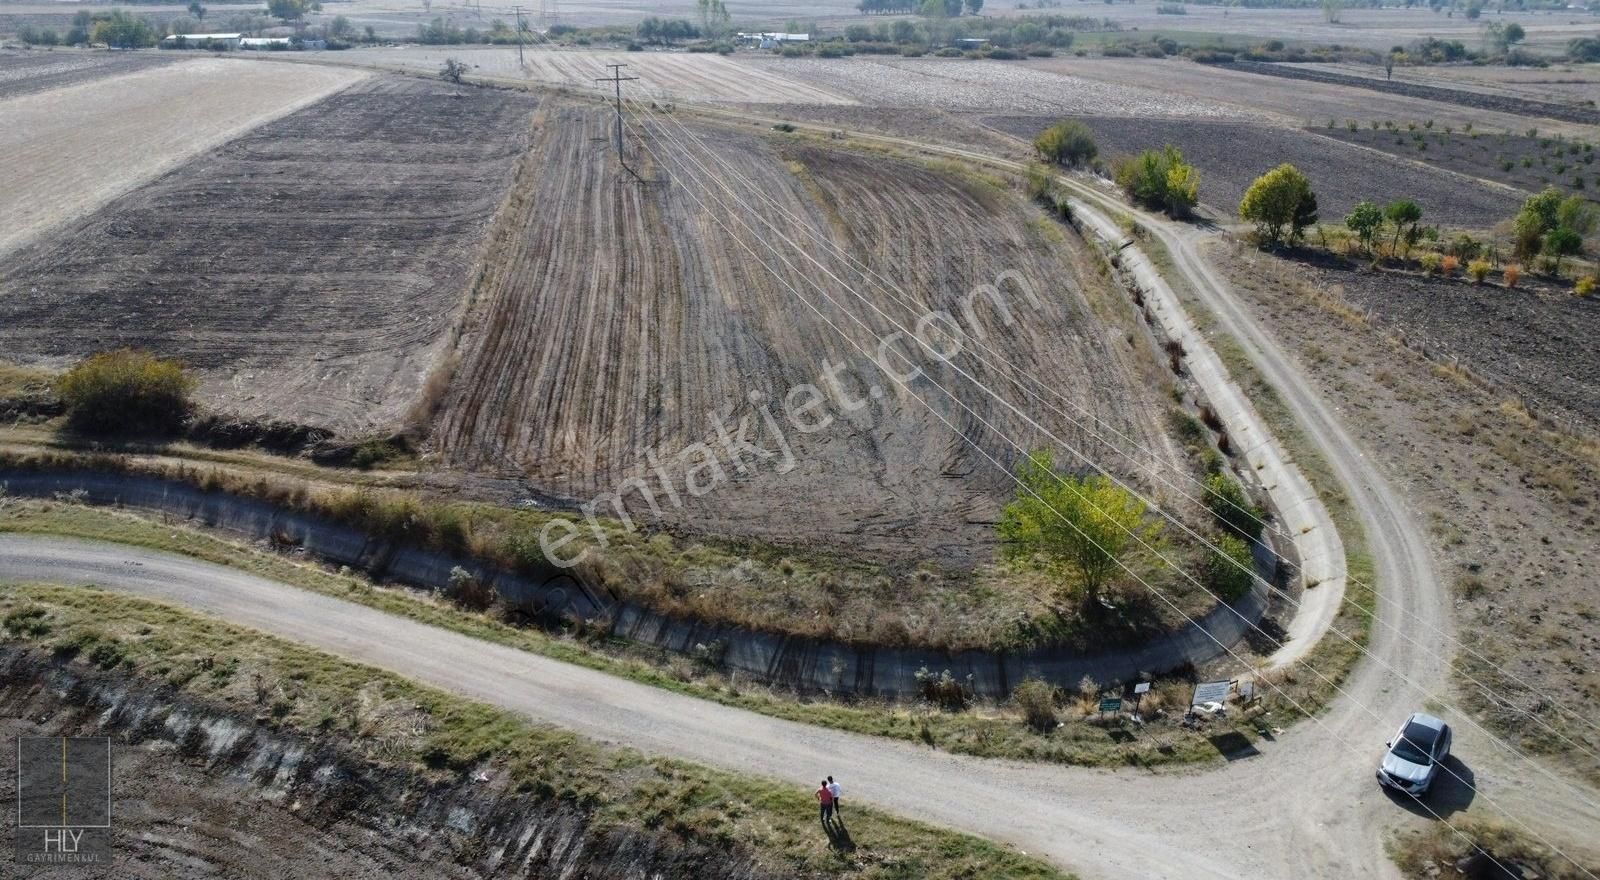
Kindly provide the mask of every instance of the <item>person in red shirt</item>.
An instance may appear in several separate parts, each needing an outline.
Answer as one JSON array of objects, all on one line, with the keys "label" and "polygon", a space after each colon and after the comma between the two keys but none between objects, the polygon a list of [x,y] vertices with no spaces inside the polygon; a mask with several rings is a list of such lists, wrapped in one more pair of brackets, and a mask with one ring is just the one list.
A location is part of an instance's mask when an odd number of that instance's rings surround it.
[{"label": "person in red shirt", "polygon": [[821,821],[826,825],[832,814],[833,796],[825,780],[820,783],[819,788],[815,794],[820,806]]}]

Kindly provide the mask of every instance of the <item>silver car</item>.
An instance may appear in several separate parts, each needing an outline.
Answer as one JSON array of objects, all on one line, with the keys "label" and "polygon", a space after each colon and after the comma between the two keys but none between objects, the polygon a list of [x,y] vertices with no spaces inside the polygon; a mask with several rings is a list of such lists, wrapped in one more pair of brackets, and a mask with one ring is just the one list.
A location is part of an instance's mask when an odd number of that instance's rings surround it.
[{"label": "silver car", "polygon": [[1390,742],[1376,775],[1380,784],[1416,797],[1425,796],[1438,773],[1439,765],[1449,756],[1452,737],[1449,725],[1440,719],[1423,713],[1417,713],[1410,716]]}]

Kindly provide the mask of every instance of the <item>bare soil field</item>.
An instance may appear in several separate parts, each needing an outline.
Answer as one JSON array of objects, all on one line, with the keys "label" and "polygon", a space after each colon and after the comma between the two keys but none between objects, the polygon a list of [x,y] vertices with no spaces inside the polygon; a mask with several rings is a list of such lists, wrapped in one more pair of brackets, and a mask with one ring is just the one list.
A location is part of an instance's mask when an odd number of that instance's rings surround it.
[{"label": "bare soil field", "polygon": [[[1593,17],[1581,12],[1498,12],[1475,21],[1460,14],[1451,17],[1424,7],[1341,8],[1338,22],[1328,22],[1318,5],[1301,8],[1248,8],[1239,6],[1186,4],[1184,15],[1160,14],[1158,4],[1128,3],[1097,6],[1085,12],[1118,22],[1125,31],[1181,31],[1197,34],[1226,34],[1261,40],[1275,38],[1299,43],[1338,44],[1382,52],[1430,36],[1446,39],[1459,39],[1471,46],[1481,42],[1482,25],[1490,20],[1521,23],[1527,32],[1525,45],[1542,53],[1560,54],[1573,36],[1592,36],[1596,28]],[[1010,3],[998,7],[984,6],[984,14],[1001,13]],[[1004,14],[1039,14],[1037,9]]]},{"label": "bare soil field", "polygon": [[[1435,119],[1439,125],[1451,125],[1459,129],[1469,122],[1479,129],[1520,132],[1533,123],[1552,134],[1560,132],[1572,137],[1592,137],[1592,127],[1554,120],[1531,122],[1524,116],[1395,94],[1380,94],[1346,85],[1284,79],[1178,59],[1058,58],[1036,59],[1020,63],[1037,70],[1140,87],[1166,94],[1171,101],[1193,100],[1234,106],[1237,113],[1269,115],[1297,126],[1323,126],[1328,119],[1365,121],[1369,119]],[[1119,109],[1097,111],[1102,115],[1132,115]]]},{"label": "bare soil field", "polygon": [[1342,125],[1321,129],[1318,133],[1436,167],[1504,184],[1532,193],[1551,185],[1592,198],[1600,198],[1600,165],[1596,161],[1596,150],[1591,143],[1522,134],[1445,132],[1438,126],[1408,130],[1407,125],[1397,122],[1395,130],[1362,126],[1353,131]]},{"label": "bare soil field", "polygon": [[[59,2],[42,2],[0,3],[0,34],[13,34],[22,26],[56,29],[60,33],[66,30],[77,12],[104,13],[111,7],[104,3],[59,0]],[[192,17],[186,4],[138,4],[132,6],[127,10],[158,25],[179,17]],[[253,13],[260,9],[258,4],[222,1],[206,5],[208,15],[215,13],[218,20],[240,13]]]},{"label": "bare soil field", "polygon": [[1241,60],[1226,66],[1230,69],[1297,80],[1330,83],[1386,94],[1402,95],[1446,103],[1536,118],[1547,118],[1582,124],[1600,123],[1600,111],[1592,106],[1537,100],[1524,96],[1506,96],[1479,90],[1465,90],[1404,80],[1391,80],[1368,76],[1358,76],[1307,65],[1246,61]]},{"label": "bare soil field", "polygon": [[[1476,91],[1486,94],[1544,102],[1566,103],[1578,107],[1593,109],[1600,94],[1600,69],[1593,65],[1558,63],[1545,68],[1463,64],[1459,65],[1396,66],[1392,74],[1394,81],[1451,89]],[[1346,64],[1305,64],[1304,68],[1371,78],[1384,78],[1383,69],[1370,65]],[[1600,32],[1600,22],[1596,22],[1596,30]]]},{"label": "bare soil field", "polygon": [[[434,436],[445,461],[469,468],[524,471],[540,489],[581,501],[612,491],[628,477],[649,478],[647,451],[675,469],[681,511],[662,500],[663,520],[694,531],[755,537],[791,545],[848,547],[964,565],[992,557],[993,523],[1012,490],[1009,480],[963,441],[963,435],[1008,465],[1019,458],[1000,433],[1037,446],[1042,437],[942,365],[911,383],[957,430],[930,415],[807,307],[801,294],[871,353],[891,324],[834,284],[835,308],[804,281],[822,272],[791,249],[787,267],[755,244],[771,271],[743,249],[753,236],[718,226],[740,217],[759,230],[756,211],[797,242],[812,230],[897,284],[917,308],[899,304],[813,243],[805,247],[873,304],[909,326],[927,309],[955,309],[970,289],[1014,269],[1039,291],[1039,304],[1016,304],[1011,327],[981,299],[974,312],[989,344],[1026,371],[1164,456],[1181,456],[1166,435],[1159,364],[1088,262],[1081,244],[1005,192],[913,165],[812,146],[808,141],[694,128],[743,178],[736,191],[770,195],[791,217],[758,202],[709,215],[692,201],[716,194],[690,179],[691,165],[648,167],[644,186],[620,176],[601,148],[610,118],[601,110],[573,107],[554,112],[539,130],[533,176],[521,184],[482,287],[484,305]],[[728,430],[750,418],[753,442],[775,451],[777,432],[764,429],[752,399],[774,402],[807,382],[827,390],[826,364],[836,365],[843,394],[826,394],[830,426],[808,434],[782,428],[793,449],[793,467],[782,473],[779,460],[756,461],[701,498],[687,496],[677,454],[699,441],[716,442],[711,412],[729,413]],[[1084,444],[1084,432],[1033,406],[1042,423]],[[963,364],[1012,398],[1027,399],[990,369]],[[925,382],[935,375],[971,413]],[[677,150],[653,137],[645,143],[666,155]],[[634,491],[631,506],[649,513]]]},{"label": "bare soil field", "polygon": [[1081,114],[1119,114],[1171,118],[1231,118],[1251,115],[1248,110],[1235,104],[1200,100],[1109,78],[1090,78],[1057,71],[1042,70],[1012,62],[930,58],[907,59],[860,56],[840,59],[788,58],[751,54],[736,56],[743,67],[771,71],[868,103],[880,106],[1006,112]]},{"label": "bare soil field", "polygon": [[160,66],[0,100],[0,153],[9,159],[0,165],[0,256],[37,238],[54,228],[91,212],[120,195],[195,156],[276,117],[292,112],[364,77],[360,72],[345,69],[202,58]]},{"label": "bare soil field", "polygon": [[[1495,347],[1541,357],[1531,340],[1535,332],[1514,325],[1547,322],[1563,305],[1534,303],[1506,290],[1411,292],[1390,284],[1339,284],[1298,264],[1226,244],[1212,250],[1235,286],[1301,362],[1359,439],[1429,520],[1440,572],[1454,577],[1457,629],[1466,645],[1455,650],[1462,699],[1484,721],[1524,748],[1560,755],[1563,764],[1592,779],[1600,770],[1600,736],[1586,720],[1600,717],[1600,639],[1595,626],[1595,607],[1600,601],[1600,530],[1594,487],[1600,484],[1600,448],[1592,434],[1574,436],[1534,420],[1508,392],[1484,387],[1396,342],[1386,321],[1368,322],[1353,296],[1395,298],[1415,309],[1422,296],[1434,297],[1436,314],[1455,309],[1460,334],[1493,334],[1487,344],[1456,338],[1458,348],[1493,369]],[[1516,381],[1549,391],[1571,384],[1573,373],[1592,374],[1594,367],[1573,367],[1547,358],[1514,374]],[[1487,300],[1498,292],[1520,308],[1515,319],[1479,320],[1475,308],[1506,312]],[[1589,356],[1580,331],[1571,329],[1566,354],[1575,360]],[[1510,700],[1501,704],[1466,679],[1468,675]],[[1585,323],[1593,323],[1594,303],[1579,303]],[[1433,318],[1426,326],[1442,334],[1450,319]]]},{"label": "bare soil field", "polygon": [[554,49],[542,45],[524,48],[524,63],[519,67],[516,46],[474,47],[407,47],[347,50],[335,56],[340,63],[370,63],[436,73],[447,58],[458,58],[472,67],[468,74],[519,79],[586,90],[596,88],[595,78],[610,76],[609,63],[627,63],[625,74],[641,78],[626,84],[627,96],[673,101],[771,103],[848,104],[854,100],[785,76],[779,67],[752,69],[715,54],[672,52],[612,52]]},{"label": "bare soil field", "polygon": [[[0,266],[0,347],[18,361],[56,364],[97,350],[134,345],[181,358],[202,371],[206,402],[243,415],[284,418],[345,432],[395,424],[411,402],[471,279],[484,231],[501,202],[524,144],[534,100],[527,95],[398,78],[377,78],[264,126],[178,169]],[[267,64],[290,77],[318,68]],[[217,63],[251,69],[256,63]]]},{"label": "bare soil field", "polygon": [[1457,358],[1464,368],[1526,404],[1531,410],[1600,434],[1600,387],[1590,379],[1600,371],[1600,353],[1591,342],[1600,338],[1600,302],[1530,283],[1509,290],[1494,284],[1475,285],[1463,279],[1444,279],[1404,273],[1303,266],[1307,283],[1329,290],[1365,311],[1384,329],[1399,333],[1443,359]]},{"label": "bare soil field", "polygon": [[177,56],[122,52],[24,51],[0,50],[0,101],[11,98],[158,66],[180,60]]},{"label": "bare soil field", "polygon": [[[1283,162],[1291,162],[1307,174],[1317,194],[1322,218],[1334,223],[1361,199],[1412,196],[1423,206],[1429,221],[1476,228],[1491,226],[1517,210],[1517,196],[1409,162],[1350,147],[1304,131],[1246,122],[1197,122],[1101,117],[1083,117],[1096,136],[1102,155],[1109,159],[1172,143],[1201,171],[1200,201],[1232,217],[1245,190],[1257,176]],[[997,117],[986,120],[997,129],[1027,141],[1056,119],[1052,117]]]}]

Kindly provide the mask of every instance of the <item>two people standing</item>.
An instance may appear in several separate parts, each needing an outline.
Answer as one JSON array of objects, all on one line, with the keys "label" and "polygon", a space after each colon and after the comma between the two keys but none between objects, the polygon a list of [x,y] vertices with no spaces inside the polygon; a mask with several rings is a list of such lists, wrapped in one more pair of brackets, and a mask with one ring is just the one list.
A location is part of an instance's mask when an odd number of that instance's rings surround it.
[{"label": "two people standing", "polygon": [[819,788],[815,793],[820,807],[821,821],[826,825],[835,815],[839,815],[842,823],[842,814],[840,814],[840,787],[830,775],[819,784]]}]

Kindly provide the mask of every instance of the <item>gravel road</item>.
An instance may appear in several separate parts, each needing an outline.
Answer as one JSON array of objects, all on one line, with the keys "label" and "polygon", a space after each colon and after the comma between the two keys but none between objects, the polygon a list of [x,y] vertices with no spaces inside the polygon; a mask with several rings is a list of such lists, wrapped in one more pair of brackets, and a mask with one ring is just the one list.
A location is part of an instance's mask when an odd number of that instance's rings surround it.
[{"label": "gravel road", "polygon": [[[1294,878],[1313,876],[1395,877],[1381,848],[1383,830],[1411,817],[1374,786],[1370,775],[1389,722],[1375,726],[1350,706],[1336,707],[1327,721],[1358,748],[1346,751],[1319,724],[1298,724],[1254,758],[1205,771],[1183,773],[1109,772],[965,758],[907,744],[806,726],[701,701],[428,626],[211,564],[147,550],[60,539],[0,535],[0,581],[92,584],[178,604],[565,727],[598,740],[794,783],[797,809],[807,806],[805,785],[824,772],[840,777],[854,797],[897,813],[1005,841],[1094,878]],[[1498,800],[1528,783],[1523,774],[1480,774],[1477,781]],[[1600,827],[1600,812],[1562,813],[1546,804],[1546,816],[1571,828]],[[1359,678],[1366,688],[1387,686],[1367,668]],[[1478,743],[1463,735],[1457,750],[1471,757]],[[1443,790],[1435,799],[1460,802],[1461,794]],[[1404,702],[1391,686],[1388,703]]]}]

